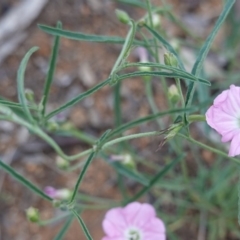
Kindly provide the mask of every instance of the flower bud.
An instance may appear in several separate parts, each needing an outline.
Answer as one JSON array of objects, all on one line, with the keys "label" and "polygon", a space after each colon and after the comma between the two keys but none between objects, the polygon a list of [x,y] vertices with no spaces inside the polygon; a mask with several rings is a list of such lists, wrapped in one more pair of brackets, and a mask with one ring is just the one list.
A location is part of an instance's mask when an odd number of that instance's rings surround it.
[{"label": "flower bud", "polygon": [[59,156],[57,156],[56,159],[56,164],[58,167],[59,168],[63,170],[64,170],[68,169],[69,165],[69,162],[61,157]]},{"label": "flower bud", "polygon": [[136,165],[130,154],[125,154],[124,153],[123,158],[122,164],[128,168],[132,170],[135,170],[136,169]]},{"label": "flower bud", "polygon": [[124,24],[128,24],[130,20],[130,18],[128,14],[124,11],[122,10],[116,9],[115,12],[117,17],[120,22]]},{"label": "flower bud", "polygon": [[31,207],[27,209],[26,212],[27,219],[31,222],[38,222],[40,218],[39,214],[39,210],[35,208]]},{"label": "flower bud", "polygon": [[171,52],[168,52],[164,53],[164,61],[165,65],[174,67],[178,67],[178,61],[174,54],[170,53]]},{"label": "flower bud", "polygon": [[179,101],[180,97],[179,92],[175,84],[173,84],[169,87],[168,92],[168,96],[170,100],[173,104],[175,104]]},{"label": "flower bud", "polygon": [[28,102],[33,103],[34,101],[34,92],[30,89],[25,89],[25,96]]},{"label": "flower bud", "polygon": [[55,189],[55,188],[51,186],[46,186],[48,187],[45,187],[44,191],[47,195],[56,200],[68,200],[70,199],[72,195],[72,191],[70,191],[70,190],[66,188],[60,189]]},{"label": "flower bud", "polygon": [[[159,15],[155,13],[156,14],[152,14],[152,20],[154,29],[155,28],[159,26],[160,26],[161,22],[160,17]],[[147,25],[151,26],[150,18],[148,18],[147,21]]]},{"label": "flower bud", "polygon": [[52,132],[57,131],[59,128],[59,124],[56,122],[52,120],[50,121],[48,121],[47,124],[47,129]]}]

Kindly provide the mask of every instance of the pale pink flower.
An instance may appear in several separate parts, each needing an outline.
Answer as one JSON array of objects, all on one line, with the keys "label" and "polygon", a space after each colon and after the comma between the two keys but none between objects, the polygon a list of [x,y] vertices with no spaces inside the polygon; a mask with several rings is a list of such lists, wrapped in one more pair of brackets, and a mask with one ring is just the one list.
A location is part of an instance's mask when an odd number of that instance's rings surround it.
[{"label": "pale pink flower", "polygon": [[206,119],[207,123],[219,133],[222,137],[222,142],[227,142],[231,141],[229,152],[229,156],[233,157],[240,154],[240,87],[234,86],[236,85],[231,85],[229,90],[226,90],[216,97],[213,104],[206,113]]},{"label": "pale pink flower", "polygon": [[164,222],[156,217],[156,213],[154,208],[149,204],[146,203],[142,204],[137,202],[133,202],[122,208],[120,207],[109,210],[106,214],[105,218],[103,222],[103,228],[106,235],[102,240],[164,240],[166,239]]}]

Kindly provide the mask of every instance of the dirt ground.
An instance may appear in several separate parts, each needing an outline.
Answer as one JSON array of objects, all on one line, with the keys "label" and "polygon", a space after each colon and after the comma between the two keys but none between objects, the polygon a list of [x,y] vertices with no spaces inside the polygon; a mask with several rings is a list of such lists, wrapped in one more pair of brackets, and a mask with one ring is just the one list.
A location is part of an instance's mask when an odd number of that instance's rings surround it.
[{"label": "dirt ground", "polygon": [[[126,7],[126,5],[107,0],[90,0],[66,1],[50,0],[39,16],[28,29],[28,38],[0,65],[0,95],[17,102],[16,77],[17,69],[24,54],[33,46],[41,47],[32,57],[27,68],[25,85],[34,91],[36,100],[40,101],[43,86],[46,74],[53,37],[39,30],[37,26],[38,23],[54,26],[59,19],[63,23],[64,29],[102,35],[112,35],[125,36],[128,28],[117,21],[114,12],[115,7],[126,9],[134,20],[142,17],[144,13],[141,9]],[[49,101],[48,112],[87,89],[107,78],[121,49],[119,45],[80,42],[62,38],[61,41],[59,59]],[[79,172],[64,173],[55,168],[55,160],[56,154],[43,142],[38,138],[29,134],[26,130],[21,127],[5,122],[0,125],[0,155],[17,170],[41,188],[50,185],[60,188],[66,187],[73,188]],[[53,239],[61,226],[61,221],[45,227],[40,227],[27,221],[25,215],[25,209],[31,206],[39,208],[42,220],[62,214],[59,210],[53,209],[51,205],[35,196],[10,177],[0,172],[0,240],[44,240]],[[90,134],[97,137],[105,130],[113,127],[114,122],[113,115],[113,94],[110,86],[105,88],[78,104],[72,109],[64,113],[65,117],[77,127]],[[116,188],[116,177],[112,168],[101,159],[95,159],[88,172],[81,187],[81,191],[95,196],[119,199],[120,195]],[[146,116],[150,111],[144,93],[144,84],[137,79],[124,82],[122,91],[123,121],[133,120],[138,116]],[[203,18],[213,18],[219,14],[221,4],[216,0],[209,1],[191,0],[172,0],[173,10],[181,19],[185,13],[191,13]],[[82,216],[95,240],[100,240],[103,235],[101,223],[106,210],[92,211],[85,211]],[[158,139],[149,138],[133,142],[134,147],[145,157],[157,162],[160,156],[154,152],[159,143]],[[58,142],[66,152],[72,154],[88,148],[87,144],[71,139],[56,138]],[[85,239],[78,223],[74,221],[65,239],[69,240],[78,239]],[[161,85],[155,82],[155,96],[159,109],[164,109],[167,101],[161,97]],[[168,22],[163,21],[163,27],[168,30],[170,36],[180,36],[185,34]],[[157,125],[152,123],[135,130],[148,131],[156,129]],[[0,14],[7,14],[8,9],[3,10],[2,2]],[[18,1],[9,1],[9,8]],[[154,1],[158,4],[162,1]],[[134,60],[134,56],[129,57]]]}]

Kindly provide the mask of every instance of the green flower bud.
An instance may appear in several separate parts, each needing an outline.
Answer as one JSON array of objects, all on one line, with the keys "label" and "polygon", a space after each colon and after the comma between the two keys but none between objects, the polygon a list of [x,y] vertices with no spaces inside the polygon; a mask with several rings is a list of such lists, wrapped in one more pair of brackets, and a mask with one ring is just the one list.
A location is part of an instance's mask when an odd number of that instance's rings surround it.
[{"label": "green flower bud", "polygon": [[164,61],[165,65],[174,67],[178,67],[178,61],[174,54],[170,53],[171,52],[168,52],[164,53]]},{"label": "green flower bud", "polygon": [[130,20],[130,18],[128,14],[124,11],[122,10],[116,9],[115,12],[117,17],[120,22],[124,24],[128,24]]},{"label": "green flower bud", "polygon": [[[152,14],[152,20],[154,29],[155,28],[159,26],[160,26],[161,22],[160,17],[158,14]],[[146,24],[147,22],[147,25],[151,26],[150,18],[148,18]]]},{"label": "green flower bud", "polygon": [[47,125],[47,129],[52,132],[57,131],[59,128],[59,124],[57,122],[53,121],[48,121]]},{"label": "green flower bud", "polygon": [[170,100],[173,104],[175,104],[179,101],[180,97],[179,92],[175,84],[173,84],[169,87],[168,92],[168,96]]},{"label": "green flower bud", "polygon": [[34,92],[30,89],[25,89],[25,96],[28,102],[29,102],[33,103],[34,101]]},{"label": "green flower bud", "polygon": [[63,170],[64,170],[68,169],[69,165],[69,162],[61,157],[59,156],[57,156],[56,159],[56,164],[58,167],[59,168]]},{"label": "green flower bud", "polygon": [[35,208],[31,207],[27,209],[26,212],[27,219],[31,222],[35,222],[34,223],[39,221],[40,217],[39,214],[39,210]]},{"label": "green flower bud", "polygon": [[124,156],[123,154],[123,159],[122,164],[128,168],[132,170],[135,170],[136,169],[136,165],[130,154],[125,154]]}]

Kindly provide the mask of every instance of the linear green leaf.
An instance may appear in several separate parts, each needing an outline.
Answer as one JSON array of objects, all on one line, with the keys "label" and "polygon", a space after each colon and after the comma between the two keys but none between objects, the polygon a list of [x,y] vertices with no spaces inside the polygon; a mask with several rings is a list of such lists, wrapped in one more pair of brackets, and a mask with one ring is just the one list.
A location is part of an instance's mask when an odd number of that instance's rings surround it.
[{"label": "linear green leaf", "polygon": [[[14,108],[23,109],[22,105],[18,103],[13,102],[6,100],[1,100],[0,98],[0,104],[1,104],[7,107]],[[30,109],[35,109],[33,107],[28,105],[29,110]]]},{"label": "linear green leaf", "polygon": [[110,83],[110,78],[109,78],[105,80],[92,88],[85,92],[79,95],[68,102],[61,106],[57,109],[53,111],[46,116],[46,119],[49,119],[60,112],[61,112],[66,109],[72,106],[82,100],[88,96],[89,96],[95,92]]},{"label": "linear green leaf", "polygon": [[146,67],[144,66],[158,68],[168,70],[173,72],[174,73],[182,74],[182,78],[186,78],[198,81],[202,81],[209,82],[208,80],[201,78],[197,77],[194,75],[178,68],[173,67],[158,63],[149,62],[143,63],[137,62],[139,63],[130,63],[126,65],[123,65],[120,70],[125,69],[123,68],[134,67]]},{"label": "linear green leaf", "polygon": [[34,52],[38,50],[38,47],[33,47],[28,51],[22,60],[19,67],[17,75],[17,79],[18,97],[19,101],[22,106],[27,117],[30,122],[34,122],[33,118],[32,118],[31,114],[27,105],[27,101],[25,96],[24,81],[24,76],[27,64],[29,60],[29,59]]},{"label": "linear green leaf", "polygon": [[71,211],[75,217],[76,217],[82,228],[84,232],[84,233],[88,240],[93,240],[93,239],[90,234],[84,222],[77,212],[73,209],[72,211],[71,209]]},{"label": "linear green leaf", "polygon": [[[45,115],[46,105],[48,100],[50,88],[52,83],[55,71],[57,60],[58,53],[60,42],[60,37],[58,36],[56,36],[54,40],[54,44],[52,50],[51,57],[50,59],[48,72],[46,81],[45,82],[43,95],[43,99],[42,106],[43,104],[42,113],[43,117]],[[58,22],[57,24],[57,28],[60,29],[62,28],[62,26],[61,22]]]},{"label": "linear green leaf", "polygon": [[194,110],[194,108],[179,108],[177,109],[173,109],[165,111],[160,112],[155,114],[148,115],[148,116],[137,119],[122,125],[119,127],[115,129],[109,134],[109,138],[115,135],[125,131],[129,129],[139,125],[146,122],[151,121],[159,117],[165,116],[165,115],[178,113],[185,112],[189,112]]},{"label": "linear green leaf", "polygon": [[120,76],[118,76],[118,80],[122,80],[128,78],[142,76],[162,76],[172,78],[182,78],[187,79],[191,81],[199,82],[203,84],[209,85],[210,87],[211,83],[207,80],[203,79],[197,79],[197,80],[194,78],[190,78],[190,76],[187,77],[187,75],[183,76],[184,75],[176,73],[172,73],[161,71],[138,71],[140,72],[135,72],[124,74]]},{"label": "linear green leaf", "polygon": [[177,159],[173,160],[170,164],[167,165],[158,173],[151,179],[149,185],[145,187],[136,194],[129,200],[126,203],[132,202],[137,200],[138,199],[150,190],[159,180],[160,179],[171,169],[184,157],[184,155],[180,155]]},{"label": "linear green leaf", "polygon": [[1,160],[0,161],[0,168],[1,168],[6,172],[8,173],[14,178],[22,184],[24,185],[32,191],[43,198],[49,201],[50,201],[54,200],[43,192],[37,187],[24,177],[15,171],[13,168],[6,164]]},{"label": "linear green leaf", "polygon": [[145,186],[147,186],[149,184],[149,180],[145,177],[139,173],[131,170],[130,169],[126,167],[122,164],[118,162],[111,162],[110,165],[112,165],[116,171],[120,173],[121,175],[125,175],[124,176],[134,180],[137,182],[138,182],[144,185]]},{"label": "linear green leaf", "polygon": [[69,220],[66,220],[63,226],[58,233],[54,239],[55,240],[62,240],[64,237],[67,231],[71,225],[72,222],[74,218],[72,214],[68,219]]},{"label": "linear green leaf", "polygon": [[[214,39],[223,23],[227,16],[230,10],[235,2],[235,0],[228,0],[225,4],[223,10],[218,19],[212,31],[208,37],[200,50],[195,63],[192,69],[192,74],[196,76],[198,76],[203,67],[203,63],[209,51]],[[196,84],[192,83],[188,86],[185,105],[188,106],[190,105],[193,97],[195,85]]]},{"label": "linear green leaf", "polygon": [[124,3],[138,7],[140,7],[146,9],[147,9],[147,5],[144,3],[138,0],[116,0],[119,2]]},{"label": "linear green leaf", "polygon": [[184,66],[180,58],[172,46],[157,32],[153,29],[148,26],[149,25],[144,24],[144,27],[148,29],[153,35],[157,39],[161,42],[166,49],[173,54],[175,55],[178,60],[179,67],[183,70],[185,70]]},{"label": "linear green leaf", "polygon": [[[39,28],[45,32],[53,35],[67,38],[75,40],[93,42],[106,43],[110,43],[123,44],[125,41],[125,39],[121,37],[115,36],[110,36],[94,35],[86,34],[79,32],[75,32],[64,30],[63,30],[56,28],[43,25],[38,25]],[[139,45],[143,45],[143,42],[135,40],[134,43]]]},{"label": "linear green leaf", "polygon": [[73,203],[78,191],[81,181],[82,181],[85,174],[87,170],[95,155],[95,152],[92,152],[89,156],[80,174],[76,184],[75,185],[72,197],[69,203],[70,204],[72,204]]}]

